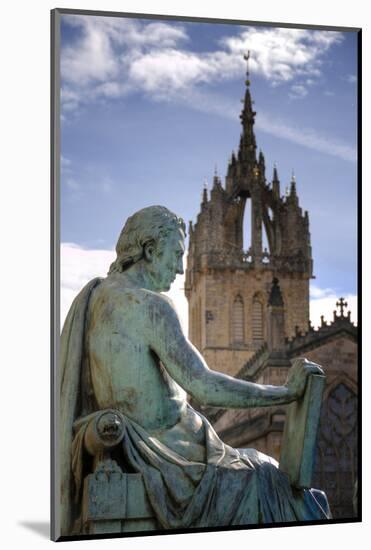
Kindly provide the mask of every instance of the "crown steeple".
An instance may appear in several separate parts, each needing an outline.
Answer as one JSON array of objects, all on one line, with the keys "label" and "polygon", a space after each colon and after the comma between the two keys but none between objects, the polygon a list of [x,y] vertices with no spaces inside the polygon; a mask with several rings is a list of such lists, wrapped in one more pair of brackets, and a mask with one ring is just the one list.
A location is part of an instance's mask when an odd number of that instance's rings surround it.
[{"label": "crown steeple", "polygon": [[256,141],[253,128],[256,113],[253,109],[252,105],[253,105],[250,92],[250,84],[248,66],[248,61],[250,57],[250,52],[244,55],[247,64],[246,71],[246,78],[245,82],[246,86],[245,95],[243,102],[243,108],[240,117],[242,125],[242,133],[240,141],[239,158],[243,163],[249,163],[252,167],[256,162]]}]

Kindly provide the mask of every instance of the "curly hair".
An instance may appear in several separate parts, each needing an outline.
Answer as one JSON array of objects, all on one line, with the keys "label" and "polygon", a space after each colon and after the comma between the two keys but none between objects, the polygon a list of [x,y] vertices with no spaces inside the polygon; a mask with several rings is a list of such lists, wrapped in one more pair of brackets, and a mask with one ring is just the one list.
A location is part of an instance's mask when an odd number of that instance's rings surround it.
[{"label": "curly hair", "polygon": [[177,229],[182,230],[185,236],[186,231],[184,221],[169,210],[162,206],[151,206],[140,210],[127,219],[117,242],[116,249],[117,258],[111,265],[108,274],[124,271],[143,257],[144,247],[146,244],[153,243],[157,245],[173,231]]}]

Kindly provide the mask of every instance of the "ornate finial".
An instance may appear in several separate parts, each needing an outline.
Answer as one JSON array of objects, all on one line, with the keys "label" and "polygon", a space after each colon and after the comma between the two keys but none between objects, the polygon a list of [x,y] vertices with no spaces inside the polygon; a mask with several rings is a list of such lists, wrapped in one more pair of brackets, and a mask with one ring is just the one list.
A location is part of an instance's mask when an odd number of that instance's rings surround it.
[{"label": "ornate finial", "polygon": [[221,185],[221,181],[218,175],[217,167],[217,163],[215,163],[214,172],[213,182],[213,186],[214,188],[218,186],[219,185]]},{"label": "ornate finial", "polygon": [[340,317],[343,318],[344,318],[344,308],[347,308],[348,306],[347,302],[345,301],[343,297],[341,297],[336,303],[336,307],[340,309]]},{"label": "ornate finial", "polygon": [[275,161],[273,168],[273,180],[271,181],[277,182],[279,181],[277,167],[277,165]]},{"label": "ornate finial", "polygon": [[290,194],[292,195],[296,195],[296,180],[294,172],[294,170],[292,170],[292,173],[290,185]]},{"label": "ornate finial", "polygon": [[246,76],[250,75],[249,74],[248,67],[248,63],[250,56],[250,50],[248,50],[246,54],[243,55],[243,57],[246,62]]},{"label": "ornate finial", "polygon": [[249,74],[249,69],[248,64],[250,56],[250,50],[248,50],[246,55],[245,53],[243,56],[243,57],[246,62],[246,78],[245,83],[247,87],[250,85]]},{"label": "ornate finial", "polygon": [[206,177],[204,180],[203,187],[202,200],[202,204],[203,204],[207,203],[208,199],[208,183]]}]

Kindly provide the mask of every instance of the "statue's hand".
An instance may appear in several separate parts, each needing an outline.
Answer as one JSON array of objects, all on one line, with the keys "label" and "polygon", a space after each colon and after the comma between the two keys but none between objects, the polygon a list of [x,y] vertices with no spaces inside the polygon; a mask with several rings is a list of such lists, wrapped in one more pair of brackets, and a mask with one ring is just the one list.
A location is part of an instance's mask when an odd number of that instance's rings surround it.
[{"label": "statue's hand", "polygon": [[324,372],[320,366],[315,363],[311,362],[304,358],[298,358],[293,361],[293,366],[290,368],[286,384],[285,384],[288,389],[290,398],[299,399],[303,396],[308,377],[311,374],[315,374],[324,375]]}]

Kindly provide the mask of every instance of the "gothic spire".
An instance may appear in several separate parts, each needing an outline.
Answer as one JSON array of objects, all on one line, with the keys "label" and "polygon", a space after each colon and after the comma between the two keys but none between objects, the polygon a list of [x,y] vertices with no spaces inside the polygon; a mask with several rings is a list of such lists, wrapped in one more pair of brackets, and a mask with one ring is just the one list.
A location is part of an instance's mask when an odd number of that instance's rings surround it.
[{"label": "gothic spire", "polygon": [[276,196],[279,197],[280,197],[280,184],[278,176],[277,168],[276,163],[274,163],[273,174],[272,185],[272,189]]},{"label": "gothic spire", "polygon": [[277,167],[276,163],[274,163],[273,171],[273,175],[272,184],[273,182],[277,182],[279,183],[278,173],[277,171]]},{"label": "gothic spire", "polygon": [[290,203],[296,206],[298,206],[298,198],[296,190],[296,180],[295,175],[293,170],[292,173],[290,184],[289,192],[288,197],[290,201]]},{"label": "gothic spire", "polygon": [[296,196],[296,180],[295,176],[294,171],[292,171],[292,175],[290,185],[290,193],[292,196]]},{"label": "gothic spire", "polygon": [[256,113],[252,107],[253,101],[252,103],[250,92],[250,84],[248,66],[248,61],[250,57],[250,52],[249,52],[243,56],[247,63],[245,84],[246,84],[245,96],[243,102],[243,109],[240,115],[243,130],[240,143],[240,157],[242,161],[252,164],[256,162],[256,142],[253,127]]},{"label": "gothic spire", "polygon": [[203,187],[202,200],[202,205],[206,205],[208,201],[208,187],[206,178],[205,178]]},{"label": "gothic spire", "polygon": [[218,188],[216,187],[221,186],[221,182],[220,178],[218,174],[217,168],[217,164],[215,164],[214,172],[213,183],[213,189]]}]

